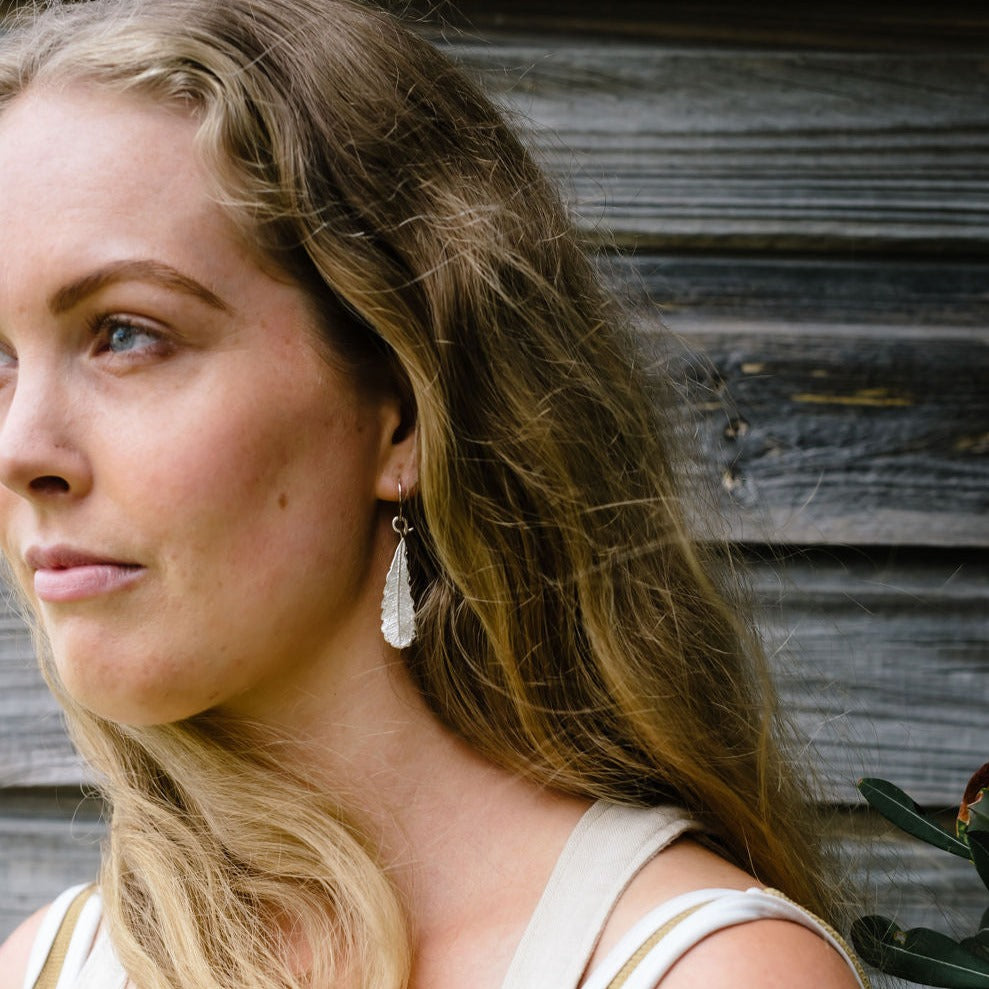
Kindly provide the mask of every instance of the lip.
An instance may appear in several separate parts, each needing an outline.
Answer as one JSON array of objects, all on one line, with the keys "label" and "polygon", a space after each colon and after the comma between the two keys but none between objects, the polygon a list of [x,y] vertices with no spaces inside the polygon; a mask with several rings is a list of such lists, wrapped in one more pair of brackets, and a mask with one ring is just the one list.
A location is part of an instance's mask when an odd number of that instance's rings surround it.
[{"label": "lip", "polygon": [[142,565],[66,546],[32,547],[24,554],[25,561],[34,573],[34,591],[40,600],[50,603],[63,603],[83,600],[123,590],[141,577],[146,570]]}]

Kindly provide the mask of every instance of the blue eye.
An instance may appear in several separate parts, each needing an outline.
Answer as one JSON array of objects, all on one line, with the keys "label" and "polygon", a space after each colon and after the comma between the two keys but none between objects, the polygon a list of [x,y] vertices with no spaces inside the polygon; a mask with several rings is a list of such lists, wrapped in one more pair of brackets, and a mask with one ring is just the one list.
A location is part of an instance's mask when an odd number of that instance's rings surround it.
[{"label": "blue eye", "polygon": [[133,324],[121,321],[115,321],[112,326],[107,339],[107,347],[111,352],[120,353],[130,351],[149,344],[153,346],[158,343],[158,338],[153,334]]},{"label": "blue eye", "polygon": [[118,374],[132,368],[154,363],[171,355],[175,349],[175,342],[168,326],[152,319],[147,319],[115,311],[94,313],[88,321],[93,340],[92,355],[106,364],[108,369]]},{"label": "blue eye", "polygon": [[163,349],[164,341],[161,333],[129,317],[115,314],[97,314],[90,322],[90,328],[96,338],[99,351],[111,355],[141,354],[146,352],[155,353]]}]

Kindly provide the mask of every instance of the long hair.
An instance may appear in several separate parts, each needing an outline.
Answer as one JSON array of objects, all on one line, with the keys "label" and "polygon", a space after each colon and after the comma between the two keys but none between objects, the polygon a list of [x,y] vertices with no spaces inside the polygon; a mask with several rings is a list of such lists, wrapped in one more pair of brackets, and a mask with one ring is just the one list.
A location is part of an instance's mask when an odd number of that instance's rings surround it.
[{"label": "long hair", "polygon": [[[435,715],[493,762],[546,786],[586,797],[638,804],[676,801],[700,817],[728,855],[764,881],[820,912],[830,912],[826,873],[807,834],[808,796],[783,755],[781,723],[764,656],[739,606],[721,586],[726,549],[691,538],[676,480],[676,419],[636,350],[625,318],[601,287],[562,201],[494,107],[450,61],[386,14],[350,0],[95,0],[50,5],[1,44],[0,109],[27,87],[82,81],[185,108],[199,120],[198,146],[216,183],[216,196],[267,260],[298,280],[324,309],[332,347],[356,365],[385,367],[415,413],[419,462],[413,563],[420,635],[405,655],[411,674]],[[78,746],[99,774],[113,816],[102,881],[117,951],[143,989],[297,986],[272,920],[289,918],[314,949],[312,985],[344,976],[373,989],[402,986],[409,967],[402,906],[368,843],[335,798],[292,773],[291,742],[274,743],[208,712],[177,724],[135,729],[106,722],[75,705],[48,670]]]}]

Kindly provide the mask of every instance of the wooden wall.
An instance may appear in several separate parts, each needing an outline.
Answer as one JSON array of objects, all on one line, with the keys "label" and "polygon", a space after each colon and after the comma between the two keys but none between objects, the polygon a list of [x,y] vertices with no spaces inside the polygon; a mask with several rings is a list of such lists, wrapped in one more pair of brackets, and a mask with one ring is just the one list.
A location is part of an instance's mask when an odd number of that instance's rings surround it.
[{"label": "wooden wall", "polygon": [[[634,307],[648,349],[672,368],[694,410],[702,454],[697,468],[753,566],[753,580],[787,700],[809,738],[808,759],[823,757],[837,832],[887,908],[909,922],[973,928],[986,897],[965,863],[897,839],[861,809],[853,781],[864,773],[892,778],[933,809],[954,805],[968,774],[989,757],[989,654],[987,650],[989,387],[989,13],[956,5],[818,3],[810,13],[777,4],[533,2],[465,0],[419,21],[419,30],[451,51],[515,117],[540,159],[562,180],[608,276]],[[99,807],[79,800],[80,770],[63,737],[58,715],[33,670],[29,645],[15,618],[0,626],[0,785],[0,935],[24,912],[95,866]]]}]

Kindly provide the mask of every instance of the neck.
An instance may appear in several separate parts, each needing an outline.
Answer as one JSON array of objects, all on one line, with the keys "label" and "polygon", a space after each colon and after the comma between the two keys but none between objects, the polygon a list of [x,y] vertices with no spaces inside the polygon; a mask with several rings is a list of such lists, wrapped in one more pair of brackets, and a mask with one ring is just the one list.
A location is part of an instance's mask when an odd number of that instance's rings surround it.
[{"label": "neck", "polygon": [[492,763],[441,723],[429,709],[408,674],[399,653],[377,640],[371,650],[342,650],[332,665],[332,685],[311,682],[294,692],[292,703],[283,701],[277,720],[280,727],[305,742],[300,748],[307,773],[321,776],[373,838],[383,864],[396,883],[414,921],[418,956],[423,958],[424,944],[444,941],[453,925],[462,930],[474,923],[486,931],[512,928],[508,941],[523,929],[569,833],[589,803],[540,786]]},{"label": "neck", "polygon": [[[346,627],[310,661],[288,663],[277,680],[245,699],[236,713],[269,725],[302,742],[297,749],[307,775],[323,778],[372,838],[414,921],[417,957],[427,957],[429,943],[442,943],[452,923],[496,933],[501,916],[507,944],[524,928],[564,843],[589,802],[554,792],[493,764],[441,723],[429,709],[409,675],[399,652],[384,643],[379,631],[380,583],[373,582],[354,604]],[[373,572],[385,573],[394,536],[384,539]]]},{"label": "neck", "polygon": [[565,839],[588,803],[544,788],[495,765],[444,726],[427,707],[397,654],[351,681],[350,687],[335,695],[334,713],[320,720],[324,734],[310,751],[319,754],[319,770],[336,786],[373,835],[384,863],[405,895],[421,932],[477,910],[489,918],[500,897],[507,904],[522,898],[535,903]]}]

